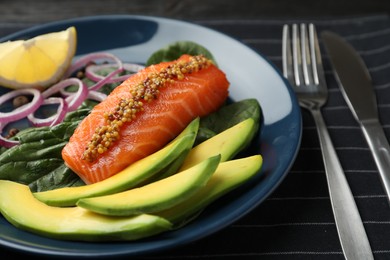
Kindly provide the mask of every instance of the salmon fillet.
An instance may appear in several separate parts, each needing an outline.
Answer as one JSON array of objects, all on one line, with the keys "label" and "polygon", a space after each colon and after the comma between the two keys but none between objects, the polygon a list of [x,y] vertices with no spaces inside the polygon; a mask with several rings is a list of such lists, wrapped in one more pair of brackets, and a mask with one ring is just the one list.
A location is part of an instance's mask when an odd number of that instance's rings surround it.
[{"label": "salmon fillet", "polygon": [[[87,184],[95,183],[105,179],[119,172],[132,163],[153,153],[160,149],[175,137],[195,118],[204,116],[217,110],[225,101],[228,95],[229,83],[224,73],[208,60],[208,65],[198,70],[186,71],[177,77],[171,69],[180,64],[188,64],[196,57],[184,55],[175,61],[157,64],[148,67],[129,78],[113,90],[111,94],[102,102],[94,107],[89,115],[79,125],[61,153],[66,165],[70,168]],[[115,109],[121,101],[127,99],[131,100],[136,98],[135,89],[140,86],[145,86],[158,75],[164,75],[161,77],[157,76],[158,81],[165,79],[167,73],[172,80],[167,80],[158,88],[158,92],[153,92],[149,101],[142,100],[142,109],[137,110],[132,120],[121,125],[118,131],[119,135],[116,141],[110,142],[110,146],[103,152],[88,153],[94,155],[90,157],[86,156],[86,146],[95,149],[95,142],[91,147],[91,141],[97,130],[108,124],[107,118],[112,119]]]}]

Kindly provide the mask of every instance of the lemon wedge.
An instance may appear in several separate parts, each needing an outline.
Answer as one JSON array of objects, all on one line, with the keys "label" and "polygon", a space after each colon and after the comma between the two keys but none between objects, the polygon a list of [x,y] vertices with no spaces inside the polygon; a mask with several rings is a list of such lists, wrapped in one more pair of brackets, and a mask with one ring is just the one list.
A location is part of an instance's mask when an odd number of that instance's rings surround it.
[{"label": "lemon wedge", "polygon": [[77,35],[75,27],[69,27],[66,30],[44,34],[35,37],[27,40],[19,40],[0,43],[0,85],[4,87],[15,89],[28,88],[32,87],[37,88],[41,87],[46,88],[59,80],[70,65],[75,54],[77,42]]}]

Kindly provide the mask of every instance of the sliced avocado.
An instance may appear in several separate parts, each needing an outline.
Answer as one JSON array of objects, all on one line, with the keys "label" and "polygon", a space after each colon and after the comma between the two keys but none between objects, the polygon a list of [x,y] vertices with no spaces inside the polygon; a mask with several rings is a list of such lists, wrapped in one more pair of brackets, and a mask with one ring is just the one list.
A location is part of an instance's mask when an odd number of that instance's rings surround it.
[{"label": "sliced avocado", "polygon": [[223,162],[231,159],[248,145],[252,139],[257,128],[254,119],[250,118],[244,120],[203,142],[194,147],[189,153],[179,171],[182,171],[200,162],[209,157],[221,154],[221,161]]},{"label": "sliced avocado", "polygon": [[184,151],[167,167],[162,170],[157,174],[153,175],[152,177],[148,179],[143,183],[144,185],[163,179],[168,177],[172,175],[177,173],[190,152],[192,147],[190,147]]},{"label": "sliced avocado", "polygon": [[113,217],[96,214],[82,208],[76,207],[70,207],[62,208],[49,206],[35,198],[31,192],[28,186],[14,182],[5,180],[0,180],[0,211],[7,220],[16,227],[37,234],[52,238],[66,240],[96,241],[133,240],[151,236],[171,229],[171,223],[163,218],[156,216],[144,214],[130,217]]},{"label": "sliced avocado", "polygon": [[118,193],[104,196],[81,199],[77,202],[77,206],[102,214],[116,216],[125,216],[137,214],[151,213],[169,208],[187,199],[202,187],[206,185],[208,181],[217,168],[220,161],[220,155],[209,158],[194,166],[186,170],[166,178],[141,187]]},{"label": "sliced avocado", "polygon": [[217,169],[207,184],[196,192],[195,194],[188,199],[170,208],[160,212],[155,212],[154,214],[162,217],[168,220],[174,224],[175,228],[185,225],[188,221],[192,220],[194,216],[211,203],[225,194],[239,186],[247,181],[260,172],[263,160],[261,155],[254,155],[249,157],[229,161],[220,163]]},{"label": "sliced avocado", "polygon": [[197,137],[195,141],[195,145],[196,145],[206,140],[248,118],[253,118],[256,123],[256,132],[259,130],[261,121],[261,108],[260,104],[258,100],[254,98],[245,99],[231,103],[227,102],[228,103],[216,111],[206,116],[201,118],[198,132]]},{"label": "sliced avocado", "polygon": [[199,117],[190,123],[177,137],[166,146],[153,154],[142,159],[132,164],[117,174],[100,182],[88,185],[76,187],[68,187],[47,191],[34,193],[35,197],[45,203],[52,206],[74,206],[79,199],[84,198],[110,194],[120,192],[131,188],[141,183],[155,174],[159,173],[163,169],[171,163],[190,147],[193,145],[199,125]]}]

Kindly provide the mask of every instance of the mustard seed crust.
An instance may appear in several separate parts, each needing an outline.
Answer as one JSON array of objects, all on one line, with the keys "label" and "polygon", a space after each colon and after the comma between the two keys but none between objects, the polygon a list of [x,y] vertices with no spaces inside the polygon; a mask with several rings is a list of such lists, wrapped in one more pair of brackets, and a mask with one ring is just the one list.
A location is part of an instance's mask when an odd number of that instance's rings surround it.
[{"label": "mustard seed crust", "polygon": [[121,99],[113,111],[104,114],[104,125],[97,127],[93,136],[87,145],[81,159],[91,162],[94,162],[98,157],[100,155],[106,152],[116,142],[120,139],[120,129],[126,124],[135,119],[138,112],[143,111],[144,103],[147,103],[157,99],[159,95],[159,89],[167,84],[166,83],[184,79],[186,74],[190,74],[209,67],[213,62],[202,55],[192,56],[188,62],[184,61],[179,61],[170,65],[158,72],[149,73],[145,80],[137,84],[131,86],[130,92],[132,96],[131,98]]}]

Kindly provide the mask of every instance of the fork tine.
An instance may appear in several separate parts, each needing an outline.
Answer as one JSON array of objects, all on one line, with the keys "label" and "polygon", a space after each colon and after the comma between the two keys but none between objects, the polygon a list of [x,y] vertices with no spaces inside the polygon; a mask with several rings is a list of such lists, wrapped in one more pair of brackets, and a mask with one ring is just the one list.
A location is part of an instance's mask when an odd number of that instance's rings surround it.
[{"label": "fork tine", "polygon": [[305,25],[304,23],[299,26],[294,23],[291,27],[292,34],[290,38],[289,24],[284,25],[283,30],[283,41],[282,45],[283,57],[283,74],[285,78],[287,78],[296,89],[304,85],[308,86],[313,85],[321,86],[325,85],[325,79],[323,71],[321,56],[316,30],[314,24]]},{"label": "fork tine", "polygon": [[299,87],[300,85],[301,87],[302,77],[302,71],[301,73],[302,66],[301,68],[302,62],[301,47],[299,35],[299,32],[297,24],[293,24],[292,27],[292,44],[293,64],[293,68],[295,85]]},{"label": "fork tine", "polygon": [[283,76],[289,80],[292,78],[292,74],[293,69],[292,62],[291,43],[290,38],[289,27],[286,23],[283,28],[282,43],[282,47],[283,67]]},{"label": "fork tine", "polygon": [[[307,33],[307,28],[306,24],[301,24],[300,29],[301,50],[302,60],[302,66],[303,78],[305,85],[309,85],[312,81],[312,74],[308,71],[312,72],[309,69],[311,65],[311,57],[312,57],[311,53],[312,47],[311,49],[311,44],[309,44],[309,37]],[[310,38],[310,43],[312,43],[311,39]]]},{"label": "fork tine", "polygon": [[282,48],[283,54],[283,71],[284,75],[291,83],[293,87],[301,86],[301,58],[300,47],[299,34],[298,29],[296,24],[292,24],[292,36],[290,37],[289,25],[285,24],[283,28],[283,44]]},{"label": "fork tine", "polygon": [[309,24],[309,31],[311,55],[312,64],[313,78],[315,84],[318,85],[325,85],[325,77],[324,75],[322,62],[320,49],[316,30],[314,24]]}]

